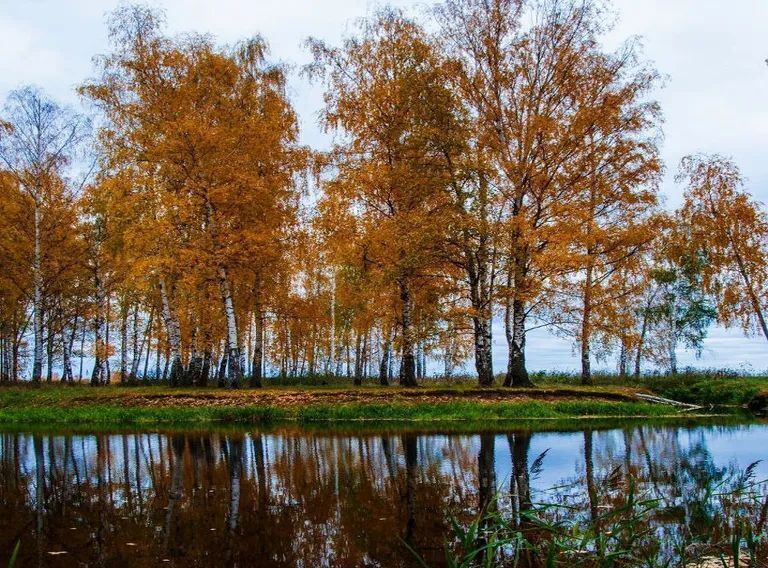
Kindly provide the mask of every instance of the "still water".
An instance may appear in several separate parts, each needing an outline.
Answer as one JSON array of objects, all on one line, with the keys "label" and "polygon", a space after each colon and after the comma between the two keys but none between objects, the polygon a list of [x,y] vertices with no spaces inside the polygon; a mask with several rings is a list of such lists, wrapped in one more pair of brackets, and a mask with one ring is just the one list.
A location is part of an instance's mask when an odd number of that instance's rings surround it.
[{"label": "still water", "polygon": [[[444,565],[449,516],[468,521],[492,500],[503,510],[513,512],[524,503],[568,503],[574,516],[589,510],[589,497],[609,488],[622,473],[638,480],[639,490],[665,503],[664,527],[696,531],[696,507],[702,495],[742,474],[746,467],[765,458],[768,426],[762,423],[732,424],[697,423],[656,425],[618,423],[605,427],[582,421],[583,430],[422,431],[387,429],[349,430],[274,428],[264,430],[87,432],[0,432],[0,565],[5,565],[19,540],[19,566],[415,566],[414,549],[431,567]],[[762,462],[753,467],[756,478],[768,478],[768,464]]]}]

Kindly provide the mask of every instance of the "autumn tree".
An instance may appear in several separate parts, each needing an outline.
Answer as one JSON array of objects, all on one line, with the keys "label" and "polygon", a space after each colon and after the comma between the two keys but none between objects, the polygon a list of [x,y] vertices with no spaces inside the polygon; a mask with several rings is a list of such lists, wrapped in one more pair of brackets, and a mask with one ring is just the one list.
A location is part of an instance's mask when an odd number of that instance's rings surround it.
[{"label": "autumn tree", "polygon": [[33,382],[39,382],[42,377],[44,329],[44,309],[43,248],[42,244],[43,210],[48,200],[57,198],[66,188],[65,173],[88,130],[88,124],[85,118],[56,103],[35,87],[25,87],[10,93],[0,121],[0,162],[16,183],[33,201],[34,232],[32,264],[33,296],[32,300],[34,344],[32,378]]},{"label": "autumn tree", "polygon": [[4,219],[0,227],[0,265],[4,266],[0,274],[0,380],[4,382],[9,381],[17,381],[24,362],[24,339],[29,322],[28,307],[33,292],[32,263],[34,244],[34,202],[19,186],[15,177],[5,172],[0,172],[0,218]]},{"label": "autumn tree", "polygon": [[[104,185],[106,205],[111,209],[133,257],[159,289],[160,305],[170,347],[172,385],[185,382],[182,341],[194,344],[203,337],[203,351],[211,350],[215,322],[184,318],[186,302],[203,299],[196,293],[177,294],[177,289],[204,291],[216,283],[225,332],[222,365],[227,369],[229,386],[236,386],[245,372],[241,332],[265,281],[262,276],[281,254],[286,223],[290,222],[295,200],[294,174],[302,166],[303,152],[296,148],[296,117],[285,95],[284,71],[266,61],[267,46],[259,37],[230,48],[217,48],[208,38],[196,36],[176,39],[162,35],[162,15],[141,7],[127,6],[114,13],[111,25],[114,52],[98,61],[102,77],[86,84],[81,91],[103,111],[109,121],[101,133],[105,170],[114,181]],[[199,304],[190,311],[199,314],[205,309]]]},{"label": "autumn tree", "polygon": [[681,162],[678,181],[686,183],[683,205],[680,210],[680,217],[685,229],[691,254],[703,254],[702,281],[704,289],[716,295],[719,320],[727,326],[738,323],[747,331],[756,328],[768,339],[768,327],[765,314],[768,291],[764,284],[768,281],[768,219],[761,206],[744,189],[744,181],[735,162],[721,156],[696,155],[685,157]]},{"label": "autumn tree", "polygon": [[338,200],[360,217],[360,248],[372,269],[378,270],[399,301],[399,318],[401,363],[400,383],[405,386],[416,385],[416,297],[431,281],[430,276],[436,262],[436,252],[443,235],[448,177],[441,149],[453,132],[458,105],[446,83],[444,68],[435,46],[429,43],[421,27],[394,10],[386,10],[361,25],[359,36],[347,39],[339,49],[315,40],[309,40],[315,60],[309,69],[314,76],[322,78],[327,86],[323,122],[327,129],[341,132],[341,139],[330,155],[337,174],[325,184],[327,200]]},{"label": "autumn tree", "polygon": [[461,67],[461,91],[477,118],[479,140],[490,156],[505,209],[505,249],[507,281],[503,291],[507,301],[505,320],[510,353],[505,385],[530,385],[525,363],[525,336],[527,319],[539,309],[548,280],[565,269],[569,252],[564,224],[575,209],[581,206],[611,140],[644,129],[656,108],[638,103],[656,75],[637,63],[635,47],[631,44],[615,54],[605,53],[598,40],[605,29],[603,13],[593,2],[526,2],[515,0],[450,0],[437,9],[442,32]]},{"label": "autumn tree", "polygon": [[620,309],[624,297],[634,293],[626,284],[630,272],[642,270],[642,255],[649,251],[660,227],[660,219],[653,215],[657,201],[656,186],[662,169],[656,144],[659,117],[658,104],[647,100],[648,91],[655,85],[655,72],[636,67],[636,55],[633,47],[613,56],[596,53],[584,58],[584,75],[580,81],[582,112],[589,125],[578,160],[573,165],[584,172],[581,184],[575,186],[570,207],[560,220],[559,228],[568,240],[564,248],[572,253],[564,265],[574,268],[564,271],[556,286],[555,320],[563,320],[559,328],[568,327],[568,317],[580,350],[582,384],[591,384],[591,347],[595,336],[602,336],[604,344],[612,341],[627,324]]}]

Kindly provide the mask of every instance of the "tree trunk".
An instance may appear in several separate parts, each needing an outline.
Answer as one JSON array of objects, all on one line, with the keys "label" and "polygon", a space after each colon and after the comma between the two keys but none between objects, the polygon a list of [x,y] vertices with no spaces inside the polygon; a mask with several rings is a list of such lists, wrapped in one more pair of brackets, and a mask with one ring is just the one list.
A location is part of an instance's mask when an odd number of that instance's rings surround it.
[{"label": "tree trunk", "polygon": [[168,380],[169,368],[169,364],[171,357],[170,347],[166,346],[164,354],[164,361],[162,375],[161,379],[164,381]]},{"label": "tree trunk", "polygon": [[470,269],[468,274],[470,287],[470,299],[473,311],[472,319],[473,325],[475,360],[475,366],[478,377],[478,381],[481,386],[491,386],[494,381],[492,362],[492,315],[491,294],[487,262],[487,253],[479,254],[476,262],[470,257],[467,262]]},{"label": "tree trunk", "polygon": [[181,383],[184,370],[181,355],[181,335],[179,323],[172,308],[170,294],[165,279],[160,279],[160,286],[163,317],[165,322],[170,350],[169,356],[170,366],[170,386],[177,386]]},{"label": "tree trunk", "polygon": [[620,341],[620,350],[618,364],[618,370],[620,378],[624,378],[628,375],[629,355],[629,340],[627,336],[622,334]]},{"label": "tree trunk", "polygon": [[155,352],[156,359],[155,360],[155,374],[154,378],[157,382],[163,378],[161,375],[161,350],[160,337],[158,332],[157,345]]},{"label": "tree trunk", "polygon": [[96,296],[95,300],[96,307],[94,321],[94,366],[91,378],[91,386],[97,386],[106,383],[106,360],[107,352],[105,338],[105,319],[102,310],[104,309],[105,295],[104,286],[99,274],[98,275],[98,266],[95,273],[95,280]]},{"label": "tree trunk", "polygon": [[226,340],[223,340],[220,347],[220,356],[219,365],[217,371],[217,386],[222,389],[226,384],[226,374],[228,362],[228,349]]},{"label": "tree trunk", "polygon": [[132,333],[132,353],[131,366],[128,378],[130,383],[134,384],[136,381],[138,371],[138,367],[141,357],[143,344],[140,344],[139,337],[139,302],[136,302],[134,306]]},{"label": "tree trunk", "polygon": [[203,360],[202,370],[198,382],[198,386],[206,388],[210,374],[212,357],[212,351],[211,346],[207,344],[204,351]]},{"label": "tree trunk", "polygon": [[768,341],[768,328],[761,304],[755,292],[749,275],[742,257],[734,243],[732,243],[738,267],[743,280],[747,289],[750,300],[758,320],[759,325],[764,336]]},{"label": "tree trunk", "polygon": [[249,383],[251,387],[258,388],[262,386],[262,382],[264,330],[264,321],[261,306],[257,305],[255,309],[254,322],[254,344],[252,362],[252,370]]},{"label": "tree trunk", "polygon": [[335,267],[332,267],[331,284],[331,291],[332,295],[330,309],[330,318],[331,322],[330,339],[329,369],[326,374],[334,375],[338,374],[336,367],[336,363],[337,359],[336,354],[336,288]]},{"label": "tree trunk", "polygon": [[480,316],[473,317],[475,357],[475,365],[479,383],[482,386],[493,386],[494,380],[492,361],[492,325],[490,317]]},{"label": "tree trunk", "polygon": [[592,385],[592,380],[590,362],[591,322],[592,306],[592,291],[593,269],[590,264],[586,269],[585,280],[583,294],[583,309],[581,330],[580,337],[581,380],[582,385]]},{"label": "tree trunk", "polygon": [[127,361],[128,355],[128,316],[129,306],[127,300],[123,298],[121,302],[120,311],[120,319],[121,323],[120,332],[120,379],[121,383],[126,383],[128,376],[128,365]]},{"label": "tree trunk", "polygon": [[87,328],[87,323],[85,320],[83,323],[81,338],[80,346],[79,363],[79,372],[78,376],[79,378],[79,382],[82,382],[83,378],[84,354],[84,349],[85,339]]},{"label": "tree trunk", "polygon": [[673,376],[677,375],[678,371],[677,362],[677,355],[676,351],[677,345],[677,339],[676,330],[673,329],[670,338],[668,349],[669,364],[670,370],[670,374]]},{"label": "tree trunk", "polygon": [[401,358],[400,375],[399,380],[401,386],[410,387],[418,386],[415,375],[414,344],[412,322],[412,298],[409,283],[405,280],[401,280],[399,284],[402,315]]},{"label": "tree trunk", "polygon": [[513,299],[511,303],[507,308],[505,315],[506,324],[506,333],[509,349],[507,374],[503,386],[522,387],[534,386],[530,379],[526,368],[525,359],[525,303],[519,299]]},{"label": "tree trunk", "polygon": [[197,347],[197,340],[198,330],[195,328],[190,342],[192,346],[187,370],[184,374],[182,382],[183,386],[190,386],[198,383],[203,364],[202,357]]},{"label": "tree trunk", "polygon": [[218,269],[219,281],[222,299],[224,306],[227,326],[228,370],[228,388],[237,388],[242,377],[242,370],[243,366],[240,354],[239,340],[237,330],[235,310],[229,281],[226,269],[222,264]]},{"label": "tree trunk", "polygon": [[384,336],[384,342],[382,348],[382,353],[379,371],[379,381],[380,385],[385,386],[389,385],[389,372],[392,338],[392,334],[391,330],[387,329]]},{"label": "tree trunk", "polygon": [[74,382],[71,359],[72,359],[72,354],[77,328],[78,315],[76,315],[72,324],[72,328],[68,338],[65,335],[63,342],[63,362],[62,381],[71,384]]},{"label": "tree trunk", "polygon": [[152,336],[154,316],[154,304],[150,309],[146,337],[145,335],[146,353],[142,376],[142,381],[146,381],[147,377],[149,361],[151,353]]},{"label": "tree trunk", "polygon": [[105,291],[105,308],[104,331],[105,355],[104,359],[105,377],[104,384],[109,385],[111,381],[111,372],[109,352],[110,340],[110,330],[111,308],[111,302],[110,291]]},{"label": "tree trunk", "polygon": [[648,312],[651,307],[647,306],[643,313],[640,336],[639,335],[635,358],[634,369],[634,374],[635,378],[639,378],[641,373],[641,365],[643,349],[648,330],[649,318]]},{"label": "tree trunk", "polygon": [[[444,353],[444,378],[449,379],[452,377],[454,368],[452,342],[452,340],[447,336],[445,340]],[[449,327],[448,333],[453,332]]]},{"label": "tree trunk", "polygon": [[358,331],[356,335],[355,357],[354,374],[354,379],[353,383],[356,387],[362,385],[362,367],[363,363],[362,356],[363,358],[362,347],[362,333]]},{"label": "tree trunk", "polygon": [[48,325],[48,334],[46,340],[46,356],[47,360],[46,369],[46,381],[48,384],[52,383],[53,377],[53,366],[54,344],[54,335],[53,331],[52,326]]},{"label": "tree trunk", "polygon": [[36,383],[40,382],[42,377],[43,339],[42,289],[43,286],[41,262],[42,258],[41,241],[41,216],[40,205],[36,197],[34,200],[34,244],[33,269],[33,283],[34,287],[33,306],[33,322],[34,340],[33,363],[32,381]]}]

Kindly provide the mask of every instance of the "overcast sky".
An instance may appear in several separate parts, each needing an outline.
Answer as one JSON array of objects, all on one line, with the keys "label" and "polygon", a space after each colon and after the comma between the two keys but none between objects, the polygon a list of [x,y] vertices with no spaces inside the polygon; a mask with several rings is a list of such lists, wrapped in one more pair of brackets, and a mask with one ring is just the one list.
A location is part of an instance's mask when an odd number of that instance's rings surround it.
[{"label": "overcast sky", "polygon": [[[768,126],[768,0],[615,0],[612,5],[619,21],[605,42],[610,47],[631,36],[642,36],[646,55],[668,79],[657,95],[665,115],[663,155],[668,166],[663,191],[667,206],[677,206],[681,193],[672,180],[681,156],[697,152],[716,152],[735,158],[747,180],[749,190],[761,201],[768,201],[768,158],[765,151]],[[25,84],[36,84],[60,101],[80,105],[73,88],[92,74],[91,56],[108,50],[104,15],[119,3],[114,0],[0,0],[0,97],[4,100],[9,90]],[[206,32],[227,44],[258,33],[266,38],[272,49],[272,57],[298,67],[309,60],[302,43],[311,35],[335,44],[350,30],[355,19],[371,13],[380,3],[358,0],[169,0],[148,2],[166,10],[169,32]],[[702,359],[696,362],[690,354],[680,353],[682,363],[713,367],[750,367],[756,370],[768,370],[768,348],[759,338],[745,339],[739,331],[712,330]],[[301,119],[303,141],[316,147],[327,145],[327,138],[317,127],[316,118],[321,102],[320,90],[293,74],[290,93]],[[568,343],[539,332],[528,339],[529,361],[532,368],[573,369],[578,366]],[[500,371],[506,354],[502,330],[496,327],[494,361]],[[389,3],[416,14],[432,3],[398,0]]]}]

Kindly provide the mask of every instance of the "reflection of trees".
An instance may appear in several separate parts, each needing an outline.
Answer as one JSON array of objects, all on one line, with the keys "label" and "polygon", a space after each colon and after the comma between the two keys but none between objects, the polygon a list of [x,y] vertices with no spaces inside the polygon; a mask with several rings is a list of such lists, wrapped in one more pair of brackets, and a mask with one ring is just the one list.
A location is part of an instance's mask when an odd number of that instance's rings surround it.
[{"label": "reflection of trees", "polygon": [[487,539],[486,535],[492,514],[497,510],[497,490],[495,456],[495,438],[493,434],[483,432],[480,436],[480,445],[478,455],[478,508],[481,518],[478,545],[481,551],[478,557],[478,563],[483,564]]},{"label": "reflection of trees", "polygon": [[[718,516],[718,505],[701,497],[738,473],[733,467],[716,466],[703,433],[647,426],[640,429],[584,432],[584,459],[564,475],[557,489],[535,487],[537,468],[546,471],[549,461],[531,458],[531,431],[508,432],[509,455],[495,453],[496,435],[448,436],[386,433],[373,436],[348,436],[283,432],[275,434],[207,433],[63,436],[0,434],[0,548],[9,552],[19,534],[23,536],[21,566],[50,562],[46,550],[68,550],[68,563],[155,565],[158,558],[178,559],[181,564],[285,566],[409,566],[415,564],[402,539],[416,548],[430,565],[441,565],[449,513],[464,521],[476,516],[479,509],[496,510],[533,540],[541,535],[524,519],[535,502],[558,502],[574,507],[548,512],[552,518],[570,515],[586,521],[607,507],[621,502],[628,473],[638,479],[639,490],[661,498],[663,506],[651,520],[663,536],[669,536],[684,522],[703,534]],[[498,468],[510,464],[509,489],[497,488]]]},{"label": "reflection of trees", "polygon": [[[511,458],[511,477],[510,482],[511,516],[512,526],[523,534],[528,541],[534,543],[540,540],[536,528],[525,515],[533,509],[531,493],[531,472],[529,461],[532,431],[514,431],[507,435]],[[533,551],[527,549],[520,551],[519,556],[522,566],[537,566],[537,558]]]},{"label": "reflection of trees", "polygon": [[179,555],[181,548],[178,544],[179,537],[178,514],[179,501],[183,498],[184,452],[185,441],[182,435],[172,435],[170,442],[172,452],[169,457],[170,481],[166,511],[164,541],[164,554],[173,557]]},{"label": "reflection of trees", "polygon": [[[653,426],[644,426],[632,429],[584,432],[583,461],[575,475],[565,477],[551,490],[543,492],[539,500],[571,507],[571,516],[576,520],[583,511],[583,521],[595,533],[617,537],[615,524],[621,515],[605,518],[604,511],[621,511],[627,503],[627,495],[631,488],[637,498],[653,498],[659,503],[629,532],[637,534],[647,530],[653,536],[646,543],[648,549],[668,563],[675,558],[681,546],[694,542],[715,544],[727,532],[729,520],[722,509],[731,497],[721,499],[719,494],[729,494],[741,478],[742,470],[734,465],[717,465],[707,445],[707,428],[684,429]],[[562,517],[562,511],[548,515],[552,521]]]},{"label": "reflection of trees", "polygon": [[512,467],[510,483],[510,493],[512,501],[512,511],[515,523],[519,524],[521,520],[520,514],[530,510],[532,505],[531,500],[529,458],[529,454],[532,435],[530,431],[517,431],[507,435],[510,450]]},{"label": "reflection of trees", "polygon": [[[164,557],[187,564],[261,565],[357,566],[362,565],[411,566],[414,559],[400,539],[407,539],[432,562],[442,557],[448,510],[462,506],[456,496],[478,488],[474,438],[427,438],[413,434],[373,436],[169,434],[152,433],[85,436],[32,436],[4,434],[0,439],[0,472],[0,544],[10,551],[17,527],[30,521],[23,536],[21,565],[36,565],[38,535],[43,553],[60,544],[70,563],[152,565]],[[471,471],[461,473],[467,487],[457,491],[446,463],[455,461]]]},{"label": "reflection of trees", "polygon": [[409,546],[414,546],[414,536],[416,523],[415,502],[417,486],[417,441],[415,436],[411,434],[407,434],[403,436],[403,442],[405,457],[406,478],[405,489],[405,499],[406,519],[404,540]]}]

